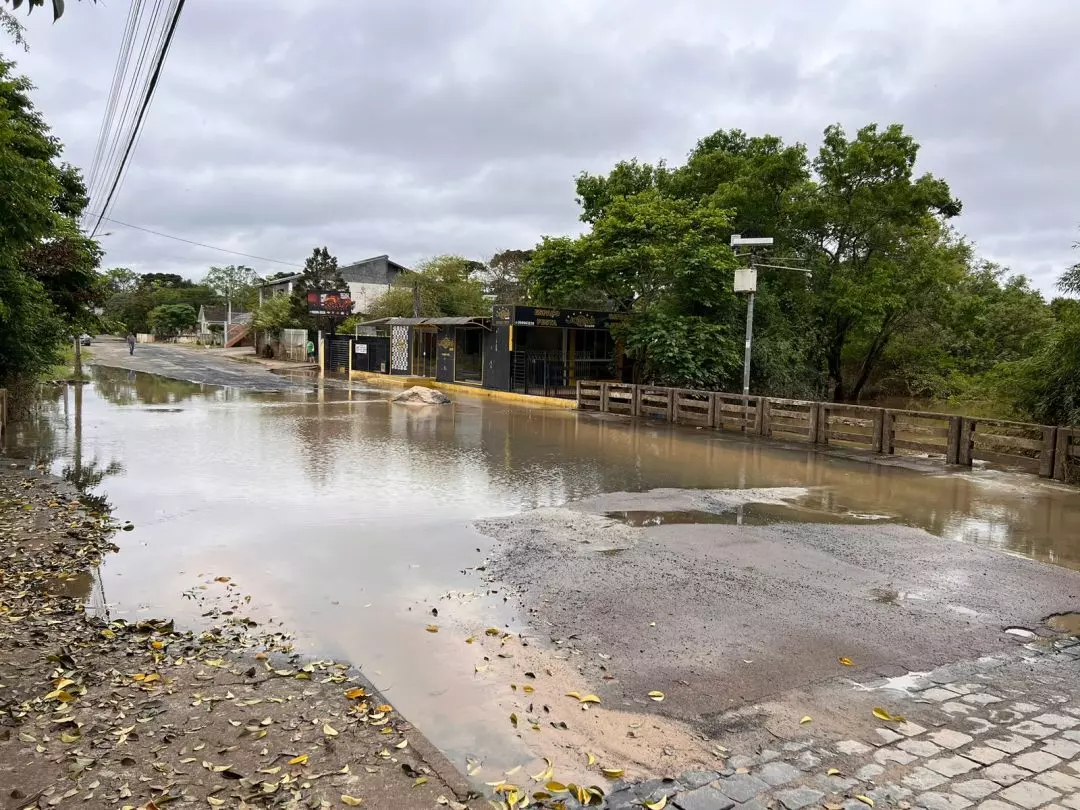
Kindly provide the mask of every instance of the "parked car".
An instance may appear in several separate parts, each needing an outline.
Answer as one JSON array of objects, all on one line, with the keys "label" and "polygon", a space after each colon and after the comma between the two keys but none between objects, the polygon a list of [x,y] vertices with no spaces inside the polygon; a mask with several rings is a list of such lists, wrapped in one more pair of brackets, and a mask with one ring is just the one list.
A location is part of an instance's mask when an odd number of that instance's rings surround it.
[{"label": "parked car", "polygon": [[80,337],[80,341],[81,345],[86,346],[90,346],[92,342],[92,337],[88,334],[82,334]]}]

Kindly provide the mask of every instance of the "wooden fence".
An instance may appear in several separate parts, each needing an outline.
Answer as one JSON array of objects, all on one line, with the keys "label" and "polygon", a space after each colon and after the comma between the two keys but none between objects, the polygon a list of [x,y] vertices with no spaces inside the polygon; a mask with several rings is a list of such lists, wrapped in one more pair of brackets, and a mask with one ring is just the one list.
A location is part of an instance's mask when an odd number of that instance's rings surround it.
[{"label": "wooden fence", "polygon": [[8,393],[6,389],[0,388],[0,450],[6,446],[7,433],[9,418],[9,408]]},{"label": "wooden fence", "polygon": [[740,432],[812,444],[856,448],[887,455],[916,454],[943,459],[946,463],[971,466],[974,461],[986,461],[1061,480],[1073,479],[1080,470],[1080,430],[1032,424],[919,411],[890,409],[832,403],[614,383],[579,381],[577,385],[577,408],[635,417],[656,418],[679,424]]}]

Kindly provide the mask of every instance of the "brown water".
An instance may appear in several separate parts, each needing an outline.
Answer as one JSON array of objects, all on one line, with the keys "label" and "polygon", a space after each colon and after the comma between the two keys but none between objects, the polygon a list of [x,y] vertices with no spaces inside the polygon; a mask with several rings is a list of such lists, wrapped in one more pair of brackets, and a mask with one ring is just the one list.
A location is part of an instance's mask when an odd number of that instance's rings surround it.
[{"label": "brown water", "polygon": [[[472,673],[480,653],[462,640],[477,628],[520,624],[500,595],[487,595],[479,572],[491,542],[469,527],[472,521],[605,492],[659,488],[804,488],[789,506],[746,505],[744,520],[901,522],[953,541],[975,543],[1080,569],[1080,493],[1030,476],[984,470],[935,475],[835,458],[673,426],[461,398],[452,406],[421,408],[389,405],[386,391],[312,386],[311,393],[262,394],[188,384],[120,370],[96,369],[94,384],[58,398],[34,439],[53,454],[53,467],[113,504],[116,518],[134,522],[134,530],[117,534],[121,551],[107,560],[96,583],[83,583],[94,606],[120,616],[167,615],[196,626],[201,618],[185,592],[218,576],[230,576],[252,600],[253,610],[298,632],[298,650],[356,661],[389,698],[459,765],[470,751],[512,764],[525,750],[506,725],[489,718],[491,684]],[[423,632],[432,620],[441,624],[437,634]]]}]

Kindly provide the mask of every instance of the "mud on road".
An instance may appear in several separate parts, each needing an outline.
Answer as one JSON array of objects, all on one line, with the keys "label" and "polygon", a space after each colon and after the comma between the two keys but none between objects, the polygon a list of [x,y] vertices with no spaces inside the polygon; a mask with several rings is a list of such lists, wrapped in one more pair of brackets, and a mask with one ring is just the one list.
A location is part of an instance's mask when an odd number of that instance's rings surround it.
[{"label": "mud on road", "polygon": [[[476,524],[500,543],[488,569],[494,578],[512,584],[535,632],[581,652],[579,669],[608,706],[658,714],[687,723],[709,737],[741,731],[730,710],[767,700],[777,716],[800,717],[816,685],[869,681],[987,655],[1019,642],[1002,631],[1015,624],[1048,633],[1044,618],[1080,607],[1080,575],[1069,570],[938,537],[866,514],[841,518],[807,513],[788,505],[796,490],[658,491],[647,493],[617,493]],[[744,731],[764,740],[769,718],[756,716]],[[654,689],[667,695],[661,704],[647,698]]]}]

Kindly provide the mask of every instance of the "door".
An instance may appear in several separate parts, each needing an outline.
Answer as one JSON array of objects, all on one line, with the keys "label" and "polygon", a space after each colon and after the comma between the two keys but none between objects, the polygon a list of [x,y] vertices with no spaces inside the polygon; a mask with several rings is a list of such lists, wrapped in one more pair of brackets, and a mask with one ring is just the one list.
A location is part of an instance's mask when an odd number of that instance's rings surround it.
[{"label": "door", "polygon": [[437,332],[421,329],[414,329],[412,368],[412,374],[416,376],[432,378],[436,377],[437,359]]}]

